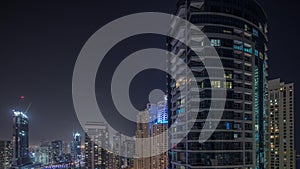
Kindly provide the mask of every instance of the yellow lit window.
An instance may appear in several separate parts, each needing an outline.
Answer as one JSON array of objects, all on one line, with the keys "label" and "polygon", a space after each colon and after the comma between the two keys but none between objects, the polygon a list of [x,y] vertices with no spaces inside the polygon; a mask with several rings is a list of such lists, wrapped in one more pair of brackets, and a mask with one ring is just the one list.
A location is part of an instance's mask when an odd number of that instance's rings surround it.
[{"label": "yellow lit window", "polygon": [[232,79],[232,73],[225,73],[224,76],[224,78],[228,79]]},{"label": "yellow lit window", "polygon": [[219,81],[211,81],[211,87],[214,88],[221,88],[221,82]]},{"label": "yellow lit window", "polygon": [[232,82],[224,82],[224,87],[227,89],[232,89]]}]

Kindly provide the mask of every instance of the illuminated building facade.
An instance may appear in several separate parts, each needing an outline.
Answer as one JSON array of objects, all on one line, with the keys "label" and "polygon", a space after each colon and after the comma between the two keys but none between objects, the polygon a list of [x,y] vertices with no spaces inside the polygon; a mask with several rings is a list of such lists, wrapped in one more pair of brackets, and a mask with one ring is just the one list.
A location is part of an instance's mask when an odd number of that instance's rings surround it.
[{"label": "illuminated building facade", "polygon": [[108,165],[106,166],[110,169],[113,169],[114,165],[114,153],[110,151],[107,151],[107,161]]},{"label": "illuminated building facade", "polygon": [[[134,165],[135,169],[164,169],[168,167],[168,152],[160,153],[163,150],[167,150],[168,144],[168,137],[167,133],[162,133],[168,129],[168,114],[167,101],[166,96],[163,101],[161,101],[156,104],[147,104],[147,109],[139,113],[137,117],[137,129],[136,138],[144,138],[153,137],[157,135],[162,134],[161,140],[153,139],[151,143],[146,147],[142,143],[136,142],[136,155],[142,158],[135,158]],[[142,149],[150,152],[151,157],[146,156],[138,153],[143,153]],[[155,156],[154,154],[159,154]]]},{"label": "illuminated building facade", "polygon": [[151,158],[151,165],[152,165],[151,169],[164,169],[168,168],[168,152],[163,152],[164,150],[168,150],[168,132],[164,132],[168,129],[168,125],[163,123],[152,124],[151,135],[153,137],[160,134],[162,135],[162,136],[160,140],[156,139],[153,139],[152,143],[151,141],[151,148],[152,154],[159,154],[155,156],[153,156]]},{"label": "illuminated building facade", "polygon": [[62,162],[63,160],[64,151],[62,150],[64,150],[63,141],[61,140],[56,140],[51,142],[51,146],[52,162],[54,164],[58,164]]},{"label": "illuminated building facade", "polygon": [[[139,158],[135,158],[134,165],[134,169],[150,169],[151,159],[151,158],[143,154],[144,151],[143,150],[150,152],[151,150],[150,145],[147,145],[147,147],[141,142],[137,141],[136,144],[136,152],[135,150],[136,156]],[[146,111],[139,112],[137,116],[137,125],[136,138],[148,138],[149,136],[149,121],[148,110],[144,110]]]},{"label": "illuminated building facade", "polygon": [[160,124],[168,124],[168,112],[167,101],[167,97],[166,95],[164,100],[159,102],[156,104],[157,110],[157,123]]},{"label": "illuminated building facade", "polygon": [[13,140],[12,138],[13,149],[12,166],[15,167],[21,167],[29,165],[32,163],[29,156],[29,135],[28,120],[28,116],[22,112],[20,111],[14,111],[13,114]]},{"label": "illuminated building facade", "polygon": [[268,103],[269,107],[268,118],[268,164],[268,168],[271,169],[281,168],[284,169],[296,169],[296,159],[294,131],[294,83],[286,84],[278,79],[268,81]]},{"label": "illuminated building facade", "polygon": [[118,133],[117,134],[113,136],[113,151],[114,155],[113,160],[113,168],[111,169],[115,169],[123,167],[122,166],[122,159],[123,157],[119,155],[123,153],[122,150],[124,146],[123,143],[124,143],[121,137],[121,135],[122,134]]},{"label": "illuminated building facade", "polygon": [[10,141],[0,141],[0,168],[3,169],[9,169],[11,165],[12,161],[12,155],[13,151],[12,146],[12,142]]},{"label": "illuminated building facade", "polygon": [[133,168],[134,166],[134,158],[133,158],[135,154],[135,141],[133,140],[125,140],[124,145],[124,150],[126,157],[124,160],[124,167],[127,168]]},{"label": "illuminated building facade", "polygon": [[49,142],[42,142],[40,146],[39,147],[34,149],[35,158],[33,159],[35,159],[35,163],[38,163],[42,165],[43,166],[48,165],[52,163],[52,154],[51,150],[52,150],[51,146]]},{"label": "illuminated building facade", "polygon": [[[171,33],[178,37],[197,50],[201,51],[205,51],[214,47],[219,55],[225,71],[224,80],[208,76],[207,68],[213,73],[221,70],[213,67],[206,68],[201,60],[188,48],[177,40],[173,39],[168,39],[168,46],[173,55],[177,56],[187,63],[195,77],[200,90],[199,92],[200,100],[193,99],[194,90],[191,87],[191,83],[183,65],[176,59],[171,58],[168,62],[169,68],[173,75],[179,77],[180,81],[176,81],[168,76],[168,88],[169,126],[174,123],[176,119],[181,122],[169,129],[173,132],[169,135],[172,148],[169,153],[170,168],[228,168],[243,169],[253,168],[261,169],[266,168],[266,114],[267,107],[266,88],[267,66],[266,62],[267,58],[267,39],[266,35],[267,31],[266,15],[260,5],[254,0],[178,0],[177,6],[176,15],[186,19],[200,28],[210,40],[209,44],[200,39],[191,26],[182,24],[174,18],[171,25]],[[210,139],[203,143],[198,142],[199,137],[210,109],[211,97],[211,88],[222,91],[226,90],[227,97],[222,119]],[[175,145],[172,140],[182,136],[183,133],[189,133],[179,144]],[[206,56],[203,58],[207,62],[215,62],[216,57]],[[191,114],[197,115],[197,119],[194,125],[189,119]],[[192,129],[188,132],[186,127],[192,125]],[[181,94],[178,89],[184,89]],[[196,105],[200,105],[200,107],[192,107]],[[220,97],[215,99],[224,99]]]},{"label": "illuminated building facade", "polygon": [[71,144],[71,150],[72,160],[75,161],[80,161],[81,159],[81,135],[77,132],[78,133],[74,133],[73,136],[73,140]]},{"label": "illuminated building facade", "polygon": [[[160,140],[156,139],[153,139],[151,143],[151,154],[153,154],[151,158],[151,169],[163,169],[168,168],[168,152],[163,152],[163,150],[167,150],[168,144],[168,136],[167,132],[165,132],[168,128],[168,114],[167,99],[167,95],[166,97],[165,95],[164,100],[160,101],[156,104],[149,104],[148,107],[148,112],[149,116],[155,120],[150,119],[150,123],[149,121],[150,127],[149,134],[150,137],[154,137],[158,135],[161,135]],[[150,110],[155,111],[154,116],[154,118],[152,114]],[[156,155],[154,157],[154,154],[158,154]]]},{"label": "illuminated building facade", "polygon": [[107,124],[99,122],[88,122],[85,126],[85,165],[87,169],[105,169],[108,167],[109,155],[107,151],[104,149],[109,146],[108,145],[109,137]]}]

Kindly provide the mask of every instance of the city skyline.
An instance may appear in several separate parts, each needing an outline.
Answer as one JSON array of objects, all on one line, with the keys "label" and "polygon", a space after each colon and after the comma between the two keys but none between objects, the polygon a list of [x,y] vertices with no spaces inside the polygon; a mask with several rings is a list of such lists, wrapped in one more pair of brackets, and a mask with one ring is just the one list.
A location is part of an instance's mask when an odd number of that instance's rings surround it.
[{"label": "city skyline", "polygon": [[[0,140],[11,140],[13,133],[13,110],[17,105],[20,96],[25,96],[26,102],[33,103],[27,115],[30,122],[29,127],[29,144],[33,146],[39,145],[41,140],[63,140],[70,143],[73,139],[72,134],[78,132],[84,136],[84,130],[78,122],[72,102],[72,78],[73,68],[80,49],[88,38],[98,29],[110,21],[124,15],[137,12],[154,11],[174,13],[176,2],[169,0],[162,2],[158,1],[157,4],[149,2],[142,3],[139,1],[131,0],[133,5],[128,7],[106,17],[109,8],[120,9],[109,2],[103,6],[108,7],[104,10],[100,3],[93,2],[89,4],[79,2],[71,5],[65,2],[55,3],[48,2],[46,6],[36,3],[22,3],[15,4],[11,2],[4,4],[3,26],[0,31],[5,40],[0,40],[0,44],[5,47],[1,54],[0,70],[3,81],[0,90],[0,129]],[[300,24],[291,20],[299,15],[292,10],[300,2],[294,1],[282,5],[278,2],[266,1],[259,1],[268,15],[269,42],[268,49],[268,69],[269,79],[281,78],[285,83],[295,83],[295,119],[299,119],[300,115],[297,103],[299,94],[297,92],[300,80],[296,74],[297,70],[297,47],[299,32],[296,28]],[[149,35],[141,37],[133,37],[117,45],[106,56],[111,58],[104,61],[112,65],[105,64],[99,71],[107,70],[107,74],[98,75],[108,80],[113,66],[115,66],[130,53],[146,46],[165,48],[165,38]],[[136,77],[130,89],[131,99],[135,107],[142,111],[149,101],[147,96],[152,89],[157,88],[165,90],[165,74],[157,71],[152,71]],[[133,123],[123,126],[114,119],[115,110],[103,108],[114,115],[106,115],[115,128],[126,134],[135,135],[131,130],[135,128]],[[98,99],[106,95],[108,85],[97,80],[96,94]],[[300,135],[295,135],[295,146],[299,155],[300,149]],[[295,133],[299,132],[300,124],[295,121]],[[119,2],[127,7],[129,2]],[[111,105],[108,99],[104,104]],[[146,42],[142,41],[146,38],[150,40]],[[147,83],[143,81],[153,81],[153,83]],[[119,55],[116,59],[112,57]]]}]

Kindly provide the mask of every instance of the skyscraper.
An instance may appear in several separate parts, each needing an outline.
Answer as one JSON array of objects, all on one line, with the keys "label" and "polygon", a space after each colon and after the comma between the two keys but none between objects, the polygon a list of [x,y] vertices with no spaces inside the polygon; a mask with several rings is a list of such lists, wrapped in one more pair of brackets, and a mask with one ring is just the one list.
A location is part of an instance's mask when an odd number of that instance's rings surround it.
[{"label": "skyscraper", "polygon": [[52,163],[52,159],[51,146],[49,142],[43,142],[45,141],[41,142],[41,144],[37,149],[36,147],[34,151],[35,157],[35,163],[38,163],[42,165],[43,166],[48,165]]},{"label": "skyscraper", "polygon": [[54,140],[56,141],[52,141],[51,144],[52,161],[53,164],[58,164],[62,162],[63,160],[64,151],[62,150],[64,150],[63,141],[61,140]]},{"label": "skyscraper", "polygon": [[12,161],[12,155],[13,151],[12,146],[12,142],[10,141],[0,141],[0,168],[3,169],[9,169],[11,165]]},{"label": "skyscraper", "polygon": [[[146,155],[144,155],[144,151],[146,151],[150,152],[151,150],[150,145],[145,146],[142,142],[138,141],[137,140],[135,149],[136,149],[135,153],[137,158],[135,158],[134,165],[134,169],[150,169],[151,159],[151,158]],[[137,125],[136,138],[148,138],[149,136],[149,125],[148,120],[149,122],[148,110],[144,110],[146,111],[139,112],[137,116]]]},{"label": "skyscraper", "polygon": [[268,101],[269,105],[268,120],[268,151],[268,168],[270,169],[277,168],[296,169],[296,156],[295,149],[294,126],[294,83],[286,84],[278,79],[268,81]]},{"label": "skyscraper", "polygon": [[154,137],[160,134],[163,136],[159,139],[153,139],[153,140],[151,144],[151,153],[154,154],[156,154],[151,157],[151,169],[167,169],[168,167],[168,152],[165,152],[163,151],[168,149],[168,134],[169,133],[165,132],[168,128],[168,125],[163,123],[155,123],[157,124],[153,124],[151,130],[151,136]]},{"label": "skyscraper", "polygon": [[14,111],[13,114],[13,137],[12,141],[13,147],[13,153],[12,166],[15,167],[21,167],[32,164],[31,163],[31,161],[29,157],[29,137],[28,120],[28,116],[24,113],[20,111]]},{"label": "skyscraper", "polygon": [[89,169],[106,169],[108,165],[109,156],[107,150],[104,149],[108,147],[108,143],[109,137],[107,124],[106,124],[99,122],[88,122],[85,126],[85,166]]},{"label": "skyscraper", "polygon": [[156,114],[156,120],[155,120],[151,123],[150,130],[150,136],[153,137],[159,135],[163,136],[158,139],[153,139],[151,143],[151,153],[156,155],[151,156],[151,169],[164,169],[168,168],[168,152],[163,151],[168,149],[168,134],[166,131],[168,128],[168,112],[167,101],[167,97],[165,96],[164,100],[160,101],[155,105],[152,105],[152,108],[148,106],[148,109],[155,109],[156,111],[155,116]]},{"label": "skyscraper", "polygon": [[73,140],[71,144],[71,150],[72,160],[78,162],[76,161],[80,161],[81,159],[81,135],[77,132],[78,133],[74,133],[73,136]]},{"label": "skyscraper", "polygon": [[126,158],[124,158],[124,167],[128,168],[132,168],[134,167],[134,163],[135,147],[135,141],[131,140],[125,140],[124,145],[124,151]]},{"label": "skyscraper", "polygon": [[112,142],[113,146],[112,144],[113,156],[113,168],[111,169],[114,169],[121,168],[123,164],[122,158],[124,158],[120,155],[124,153],[122,151],[124,147],[123,141],[121,137],[121,134],[120,133],[116,133],[113,137]]},{"label": "skyscraper", "polygon": [[[138,158],[135,159],[134,165],[135,169],[164,169],[168,167],[168,152],[163,151],[168,149],[168,136],[167,132],[165,132],[168,128],[168,116],[167,111],[168,113],[167,102],[166,98],[162,101],[161,101],[156,104],[147,104],[147,110],[140,112],[137,116],[137,127],[136,138],[148,138],[152,137],[150,145],[146,145],[141,142],[137,141],[136,144],[136,154]],[[160,135],[163,137],[159,137],[154,139],[156,135]],[[148,153],[145,155],[143,154],[144,152],[150,152],[150,157]]]},{"label": "skyscraper", "polygon": [[[170,168],[257,168],[261,169],[266,167],[266,120],[267,100],[266,96],[267,58],[267,29],[266,16],[260,5],[254,0],[178,0],[176,14],[177,15],[188,20],[202,30],[209,39],[210,43],[205,42],[196,35],[192,27],[179,22],[174,18],[171,25],[171,33],[181,38],[190,46],[200,51],[206,51],[214,47],[219,55],[225,71],[224,80],[213,77],[214,73],[221,72],[219,67],[205,67],[203,61],[214,63],[217,58],[207,55],[200,60],[193,51],[175,39],[168,39],[169,50],[176,56],[187,63],[196,79],[199,89],[200,100],[193,99],[194,90],[190,87],[191,82],[183,67],[178,60],[170,58],[168,66],[173,76],[180,76],[181,81],[176,81],[168,76],[169,125],[174,124],[170,137],[172,148],[169,153]],[[222,118],[218,126],[210,138],[205,143],[199,143],[199,137],[206,120],[209,111],[218,111],[221,107],[210,109],[211,99],[211,89],[218,91],[226,91],[227,96]],[[183,135],[188,135],[179,143],[175,145],[172,140]],[[190,114],[197,116],[195,124],[191,123]],[[224,100],[221,96],[213,101]],[[187,130],[188,126],[192,126],[191,131]],[[181,122],[174,125],[176,119]],[[208,68],[212,76],[208,76]],[[201,107],[192,107],[199,104]],[[180,93],[180,88],[185,90]]]}]

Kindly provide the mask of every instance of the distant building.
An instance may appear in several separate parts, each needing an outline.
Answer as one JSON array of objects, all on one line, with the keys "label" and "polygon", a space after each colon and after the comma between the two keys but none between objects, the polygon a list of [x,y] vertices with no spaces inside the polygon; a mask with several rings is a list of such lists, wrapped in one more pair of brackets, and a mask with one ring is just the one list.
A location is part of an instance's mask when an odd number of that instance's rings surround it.
[{"label": "distant building", "polygon": [[137,117],[137,127],[136,138],[147,138],[151,137],[154,138],[158,135],[163,136],[158,138],[161,140],[156,139],[152,139],[150,145],[145,145],[144,143],[137,141],[136,144],[136,153],[135,151],[137,157],[134,161],[134,169],[164,169],[168,167],[168,153],[163,151],[168,149],[168,132],[164,133],[168,128],[168,117],[167,100],[165,97],[165,100],[161,101],[156,104],[148,104],[146,110],[139,113]]},{"label": "distant building", "polygon": [[279,168],[296,169],[296,159],[294,133],[294,83],[286,84],[279,79],[275,79],[268,82],[268,97],[269,107],[268,120],[269,128],[268,132],[269,146],[268,157],[268,168],[271,169],[275,168]]},{"label": "distant building", "polygon": [[157,123],[160,124],[168,124],[168,112],[167,101],[167,97],[164,98],[166,99],[157,103]]},{"label": "distant building", "polygon": [[124,151],[126,158],[124,160],[124,167],[127,168],[133,168],[134,166],[134,158],[133,158],[135,154],[135,141],[131,140],[125,140],[124,145]]},{"label": "distant building", "polygon": [[77,132],[78,133],[74,133],[73,136],[73,140],[71,144],[71,153],[73,161],[80,161],[82,159],[81,146],[81,135]]},{"label": "distant building", "polygon": [[115,154],[113,152],[109,151],[107,153],[107,164],[108,162],[107,167],[110,169],[114,169],[115,164],[114,166]]},{"label": "distant building", "polygon": [[51,142],[52,159],[52,164],[58,164],[62,162],[63,160],[64,151],[62,150],[64,150],[63,145],[63,141],[61,140],[56,140]]},{"label": "distant building", "polygon": [[132,168],[134,165],[134,160],[133,158],[135,154],[135,141],[133,140],[128,140],[123,137],[122,136],[120,133],[116,133],[112,138],[112,160],[110,163],[111,169],[130,168]]},{"label": "distant building", "polygon": [[[150,137],[154,137],[158,135],[162,135],[159,140],[154,138],[151,144],[151,151],[153,157],[151,157],[151,165],[152,165],[151,169],[164,169],[168,168],[168,152],[163,152],[168,149],[168,132],[164,132],[168,129],[168,113],[167,102],[167,98],[165,96],[165,100],[159,102],[153,107],[156,108],[156,116],[157,120],[156,120],[151,123],[150,130]],[[154,154],[159,154],[157,155],[153,156],[155,155]]]},{"label": "distant building", "polygon": [[23,167],[32,164],[31,160],[29,156],[29,135],[28,120],[28,116],[24,113],[20,111],[14,111],[13,114],[13,137],[12,141],[13,147],[13,151],[12,164],[13,168]]},{"label": "distant building", "polygon": [[157,135],[162,134],[162,136],[160,140],[156,139],[153,139],[153,141],[151,144],[151,148],[152,154],[158,154],[152,157],[151,158],[151,162],[152,166],[151,169],[164,169],[168,168],[168,152],[163,152],[166,150],[168,150],[168,132],[165,132],[168,128],[169,127],[165,124],[155,124],[152,126],[151,135],[153,137]]},{"label": "distant building", "polygon": [[[134,169],[149,169],[151,168],[150,163],[151,165],[151,159],[148,154],[144,155],[144,152],[150,152],[151,150],[150,144],[145,147],[145,146],[142,142],[138,141],[136,143],[136,152],[135,150],[136,157],[134,163]],[[137,125],[136,138],[148,138],[150,134],[149,131],[149,119],[148,110],[144,110],[146,111],[139,112],[137,116]]]},{"label": "distant building", "polygon": [[51,146],[49,142],[42,142],[40,146],[39,147],[34,149],[34,162],[40,164],[42,165],[40,166],[43,166],[51,164],[52,160]]},{"label": "distant building", "polygon": [[123,157],[120,155],[124,152],[122,152],[124,147],[123,141],[121,137],[121,135],[122,134],[118,133],[113,136],[112,146],[113,154],[113,160],[112,169],[117,169],[122,167],[123,163]]},{"label": "distant building", "polygon": [[11,165],[12,159],[12,155],[13,151],[12,146],[12,142],[10,141],[0,141],[0,169],[9,169]]},{"label": "distant building", "polygon": [[65,154],[71,154],[71,153],[72,144],[71,146],[72,142],[71,143],[65,142],[64,142],[63,148],[65,149],[63,150]]},{"label": "distant building", "polygon": [[109,157],[108,153],[105,148],[108,147],[108,139],[109,141],[108,129],[107,124],[99,122],[88,122],[85,126],[85,165],[87,169],[106,169],[108,165],[108,157]]}]

